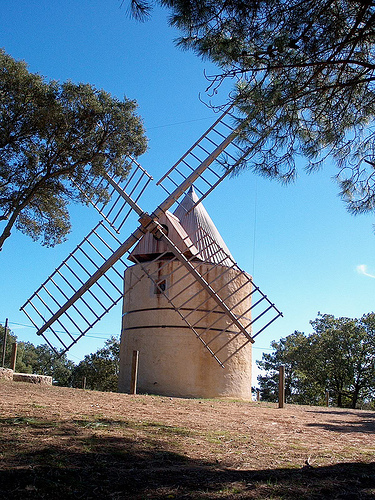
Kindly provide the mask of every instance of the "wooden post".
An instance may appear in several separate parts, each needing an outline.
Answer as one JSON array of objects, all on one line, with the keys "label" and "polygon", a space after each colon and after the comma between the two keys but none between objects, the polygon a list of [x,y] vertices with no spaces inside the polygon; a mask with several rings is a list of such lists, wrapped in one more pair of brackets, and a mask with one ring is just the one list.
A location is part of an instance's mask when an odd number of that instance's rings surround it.
[{"label": "wooden post", "polygon": [[17,355],[17,343],[15,342],[12,346],[11,358],[11,362],[10,367],[14,372],[15,370]]},{"label": "wooden post", "polygon": [[7,340],[8,321],[8,318],[7,317],[5,321],[4,334],[3,344],[2,359],[2,365],[0,366],[4,367],[5,363],[6,346]]},{"label": "wooden post", "polygon": [[256,390],[257,394],[257,400],[259,403],[260,399],[260,389],[258,389]]},{"label": "wooden post", "polygon": [[279,368],[279,408],[284,408],[285,404],[285,367],[286,366],[282,365]]},{"label": "wooden post", "polygon": [[86,376],[83,377],[82,386],[85,391],[86,387],[86,379],[87,381]]},{"label": "wooden post", "polygon": [[329,404],[329,391],[327,390],[325,394],[325,399],[326,405],[328,408]]},{"label": "wooden post", "polygon": [[137,388],[137,379],[138,369],[139,355],[139,351],[134,350],[133,353],[132,360],[131,375],[131,379],[130,394],[136,394]]}]

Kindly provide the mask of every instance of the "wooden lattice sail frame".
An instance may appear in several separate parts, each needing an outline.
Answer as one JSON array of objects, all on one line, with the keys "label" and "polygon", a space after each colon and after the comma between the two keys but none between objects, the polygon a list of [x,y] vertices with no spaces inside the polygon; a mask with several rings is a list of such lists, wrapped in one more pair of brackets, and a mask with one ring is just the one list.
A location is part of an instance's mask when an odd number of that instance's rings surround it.
[{"label": "wooden lattice sail frame", "polygon": [[[122,299],[124,293],[131,293],[131,289],[123,291],[123,275],[133,262],[137,262],[132,250],[145,234],[150,234],[167,246],[168,260],[176,263],[174,271],[182,290],[186,290],[188,279],[196,282],[200,290],[187,308],[180,289],[175,295],[171,289],[164,295],[181,318],[217,361],[222,365],[281,315],[280,311],[237,265],[226,247],[219,244],[203,226],[191,238],[186,238],[181,231],[183,244],[180,248],[169,238],[160,222],[174,204],[180,205],[176,211],[186,210],[180,198],[194,185],[196,196],[190,210],[194,209],[237,166],[251,155],[251,148],[243,149],[236,140],[242,128],[232,124],[238,121],[231,106],[216,121],[162,178],[157,183],[168,194],[163,202],[150,214],[141,209],[139,202],[152,178],[135,160],[130,159],[132,169],[124,182],[106,175],[102,180],[112,191],[110,198],[103,206],[90,200],[103,218],[21,308],[48,344],[60,354],[66,352],[96,324],[108,311]],[[199,308],[204,296],[209,298],[211,315],[216,317],[214,324],[207,325],[203,317],[198,324],[190,321],[189,314],[184,313],[184,309]],[[200,272],[199,263],[207,262],[207,254],[216,260],[215,265],[221,267],[220,279],[216,275],[212,278],[213,270]],[[246,298],[236,302],[236,292],[229,286],[218,286],[224,276],[227,283],[236,283],[238,288],[248,287]],[[138,280],[150,279],[158,286],[158,280],[140,260],[142,270]],[[129,222],[135,214],[140,223],[130,234],[128,228]],[[155,258],[159,268],[166,254],[162,253]],[[216,337],[207,339],[204,333],[217,331]],[[235,343],[237,347],[231,353],[226,347]],[[251,303],[248,308],[242,309],[242,302]],[[251,310],[253,319],[248,318]]]}]

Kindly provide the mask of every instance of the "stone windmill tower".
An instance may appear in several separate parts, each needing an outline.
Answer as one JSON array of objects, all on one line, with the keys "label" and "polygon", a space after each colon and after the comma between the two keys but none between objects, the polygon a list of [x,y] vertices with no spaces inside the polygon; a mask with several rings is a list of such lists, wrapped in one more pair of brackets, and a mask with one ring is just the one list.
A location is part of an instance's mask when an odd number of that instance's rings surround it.
[{"label": "stone windmill tower", "polygon": [[[139,205],[140,198],[145,201],[148,185],[153,179],[134,158],[126,158],[128,174],[125,178],[105,174],[94,181],[97,187],[107,192],[108,198],[104,203],[96,199],[87,199],[99,212],[101,219],[83,240],[40,286],[21,308],[51,348],[61,355],[67,351],[98,323],[116,304],[123,303],[123,316],[119,386],[122,391],[129,390],[130,364],[133,350],[139,351],[139,389],[148,392],[186,396],[216,397],[221,396],[250,398],[251,392],[251,345],[256,337],[282,314],[245,272],[238,267],[202,204],[203,200],[228,176],[239,166],[251,158],[252,147],[243,148],[237,139],[241,131],[235,106],[230,106],[156,184],[168,194],[163,201],[149,213]],[[86,195],[82,186],[76,184],[82,195]],[[88,174],[92,167],[89,163],[86,167]]]},{"label": "stone windmill tower", "polygon": [[[126,270],[124,283],[125,287],[121,343],[119,389],[123,393],[130,391],[132,354],[134,350],[139,352],[138,388],[141,392],[188,397],[230,397],[251,399],[252,346],[251,341],[228,361],[223,369],[208,350],[204,349],[179,313],[183,310],[190,324],[195,324],[198,336],[204,333],[205,341],[210,342],[222,330],[223,314],[199,287],[191,276],[180,279],[184,272],[178,272],[179,263],[174,261],[165,244],[148,233],[140,241],[128,258],[137,263]],[[247,313],[250,319],[252,283],[240,274],[236,277],[236,271],[228,272],[234,262],[227,247],[209,215],[202,204],[196,205],[198,198],[192,187],[173,214],[168,211],[161,222],[168,236],[180,250],[198,266],[201,274],[210,274],[210,280],[215,280],[220,289],[235,289],[232,299],[237,305],[235,313],[240,316]],[[237,343],[230,342],[225,349],[227,357],[237,349]],[[153,280],[138,280],[147,267],[147,274],[155,276]],[[237,332],[229,329],[226,336],[229,341]],[[174,307],[169,301],[173,297]]]}]

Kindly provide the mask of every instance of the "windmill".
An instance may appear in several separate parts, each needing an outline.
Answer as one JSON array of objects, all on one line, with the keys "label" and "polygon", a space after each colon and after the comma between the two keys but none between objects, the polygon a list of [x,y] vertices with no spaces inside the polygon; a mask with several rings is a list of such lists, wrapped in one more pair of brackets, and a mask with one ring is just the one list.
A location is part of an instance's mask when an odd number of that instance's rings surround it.
[{"label": "windmill", "polygon": [[[221,368],[251,346],[255,338],[280,316],[281,312],[255,284],[250,276],[239,268],[226,247],[204,227],[198,224],[193,234],[187,234],[180,222],[183,214],[190,215],[222,180],[251,155],[251,148],[242,148],[237,139],[242,127],[237,125],[233,106],[228,108],[200,138],[156,184],[166,192],[166,197],[152,213],[145,212],[139,204],[153,178],[135,160],[131,158],[131,172],[123,182],[106,174],[99,183],[111,190],[110,200],[103,204],[88,200],[100,213],[102,219],[21,308],[51,348],[62,354],[74,345],[111,309],[121,300],[126,301],[140,293],[137,300],[142,302],[143,284],[151,285],[158,300],[163,299],[180,323],[192,332],[194,340],[198,339],[211,360]],[[145,258],[133,250],[140,245],[147,245],[147,241],[158,249]],[[138,220],[138,226],[130,233],[128,228],[135,215]],[[177,217],[169,209],[176,206]],[[172,345],[168,356],[174,358]],[[122,336],[126,336],[126,322]]]}]

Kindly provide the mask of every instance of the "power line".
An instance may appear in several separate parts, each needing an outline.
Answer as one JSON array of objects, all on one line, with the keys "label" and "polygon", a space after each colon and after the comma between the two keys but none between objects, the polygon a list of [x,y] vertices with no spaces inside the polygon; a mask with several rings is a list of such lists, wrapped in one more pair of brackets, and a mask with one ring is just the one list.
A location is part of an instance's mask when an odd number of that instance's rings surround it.
[{"label": "power line", "polygon": [[147,127],[147,130],[152,130],[156,129],[169,127],[182,125],[185,124],[190,123],[212,119],[212,117],[206,117],[204,118],[194,119],[192,120],[184,121],[168,124],[155,126],[153,127]]},{"label": "power line", "polygon": [[[85,337],[92,338],[102,339],[105,340],[111,337],[112,336],[118,336],[121,334],[117,333],[96,332],[93,334],[86,334]],[[11,325],[20,326],[26,328],[36,328],[32,325],[28,325],[9,321],[8,324]],[[71,335],[80,335],[80,333],[76,332],[72,332]],[[63,331],[58,331],[56,332],[62,334],[67,333]]]},{"label": "power line", "polygon": [[[113,336],[115,337],[119,337],[120,333],[114,333],[109,334],[104,332],[97,332],[93,334],[85,334],[84,336],[87,338],[93,338],[102,340],[106,340]],[[12,325],[21,326],[27,328],[36,328],[32,325],[27,325],[25,324],[8,321],[8,325]],[[268,347],[254,346],[251,348],[261,350],[267,350],[271,351],[275,349]],[[72,332],[71,335],[81,335],[77,332]],[[56,332],[62,334],[67,333],[63,331],[58,331]]]}]

